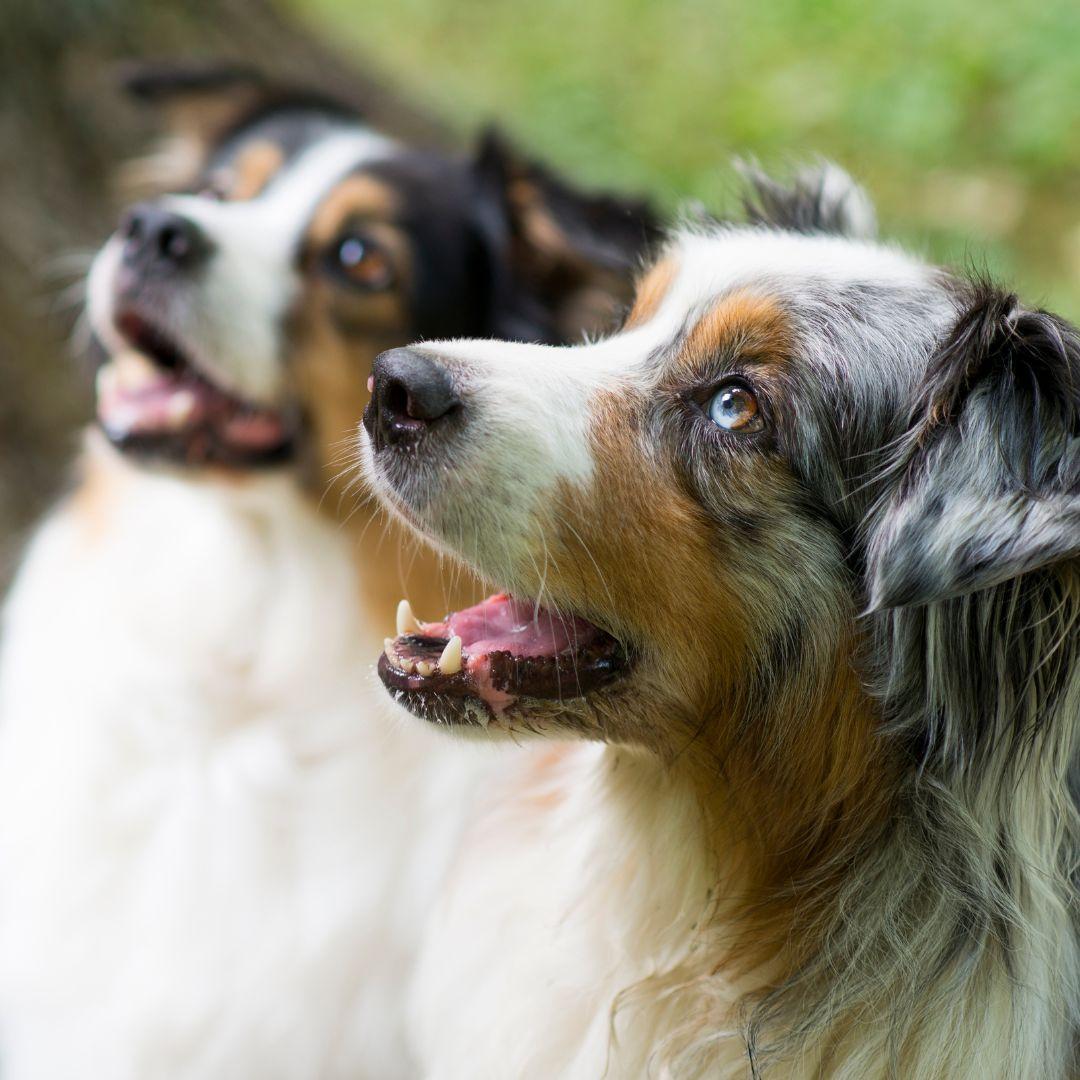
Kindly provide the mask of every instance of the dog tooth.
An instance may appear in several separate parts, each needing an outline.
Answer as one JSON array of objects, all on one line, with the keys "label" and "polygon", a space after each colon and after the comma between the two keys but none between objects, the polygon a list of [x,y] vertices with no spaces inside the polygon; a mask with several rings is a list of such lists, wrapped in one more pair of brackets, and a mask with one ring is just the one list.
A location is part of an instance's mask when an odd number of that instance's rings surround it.
[{"label": "dog tooth", "polygon": [[99,398],[104,398],[114,387],[118,386],[117,371],[113,363],[108,363],[103,365],[99,368],[95,377],[95,386],[96,392]]},{"label": "dog tooth", "polygon": [[396,652],[394,648],[394,639],[390,637],[386,637],[384,640],[384,653],[389,660],[396,661]]},{"label": "dog tooth", "polygon": [[144,355],[134,350],[129,350],[118,353],[109,364],[115,369],[119,385],[124,389],[133,390],[139,388],[146,383],[155,381],[160,377],[153,365]]},{"label": "dog tooth", "polygon": [[427,661],[417,661],[415,666],[416,668],[416,673],[422,676],[427,677],[433,674],[435,669],[434,665]]},{"label": "dog tooth", "polygon": [[460,636],[454,635],[450,639],[442,652],[438,661],[438,668],[444,675],[452,675],[460,672],[462,665],[462,640]]},{"label": "dog tooth", "polygon": [[414,614],[408,599],[402,599],[399,603],[396,615],[396,627],[398,636],[415,633],[420,629],[420,625]]},{"label": "dog tooth", "polygon": [[167,403],[167,415],[170,423],[176,426],[182,425],[184,421],[188,419],[196,406],[196,397],[191,391],[183,390],[174,394]]},{"label": "dog tooth", "polygon": [[412,659],[403,656],[395,661],[403,672],[407,674],[413,674],[415,670],[416,665]]}]

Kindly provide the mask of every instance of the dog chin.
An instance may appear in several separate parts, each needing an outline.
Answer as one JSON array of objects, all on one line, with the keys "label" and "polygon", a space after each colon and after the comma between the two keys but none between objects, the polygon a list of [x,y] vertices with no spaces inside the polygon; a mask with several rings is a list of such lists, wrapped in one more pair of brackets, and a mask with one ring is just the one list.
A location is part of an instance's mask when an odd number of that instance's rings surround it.
[{"label": "dog chin", "polygon": [[457,738],[481,742],[523,741],[529,739],[586,740],[605,741],[606,729],[598,719],[611,708],[612,691],[604,690],[561,701],[522,697],[497,712],[478,698],[441,695],[436,692],[411,692],[392,689],[385,680],[383,666],[380,661],[379,674],[394,701],[414,717]]}]

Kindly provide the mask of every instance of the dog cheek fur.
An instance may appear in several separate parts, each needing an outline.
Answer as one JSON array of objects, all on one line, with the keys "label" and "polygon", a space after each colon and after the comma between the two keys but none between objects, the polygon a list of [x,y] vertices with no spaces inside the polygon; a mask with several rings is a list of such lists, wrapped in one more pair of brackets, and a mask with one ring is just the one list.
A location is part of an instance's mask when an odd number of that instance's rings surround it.
[{"label": "dog cheek fur", "polygon": [[311,436],[307,448],[307,460],[301,464],[307,481],[314,490],[338,495],[328,501],[328,507],[348,512],[364,494],[343,475],[354,448],[357,424],[368,398],[366,383],[377,354],[400,340],[407,317],[394,298],[386,298],[385,329],[367,328],[354,334],[340,324],[329,285],[312,284],[286,326],[290,360],[289,377]]}]

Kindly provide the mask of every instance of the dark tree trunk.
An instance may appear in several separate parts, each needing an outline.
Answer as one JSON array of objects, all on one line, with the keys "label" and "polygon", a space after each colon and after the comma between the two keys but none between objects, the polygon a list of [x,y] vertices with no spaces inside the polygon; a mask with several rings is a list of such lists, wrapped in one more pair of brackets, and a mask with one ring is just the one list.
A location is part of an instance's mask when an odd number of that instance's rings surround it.
[{"label": "dark tree trunk", "polygon": [[27,526],[56,495],[74,448],[74,434],[89,412],[88,384],[71,361],[68,340],[79,305],[66,304],[86,267],[73,253],[89,254],[107,236],[118,209],[111,181],[118,165],[146,147],[154,119],[119,93],[118,68],[134,59],[226,59],[257,66],[273,76],[311,86],[358,105],[374,124],[408,138],[442,142],[439,126],[319,42],[267,0],[0,0],[0,582],[5,580]]}]

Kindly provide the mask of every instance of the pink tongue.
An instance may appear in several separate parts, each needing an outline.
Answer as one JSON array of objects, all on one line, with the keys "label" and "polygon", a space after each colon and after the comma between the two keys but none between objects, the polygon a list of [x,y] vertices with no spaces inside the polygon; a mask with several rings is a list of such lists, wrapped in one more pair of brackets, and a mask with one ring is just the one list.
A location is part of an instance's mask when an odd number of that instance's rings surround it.
[{"label": "pink tongue", "polygon": [[182,432],[200,425],[214,424],[227,443],[248,450],[259,450],[276,447],[287,435],[284,421],[274,412],[239,405],[202,382],[180,379],[165,372],[149,374],[142,372],[138,380],[128,386],[115,378],[99,380],[97,410],[100,421],[113,437]]},{"label": "pink tongue", "polygon": [[229,419],[224,426],[224,436],[231,443],[251,449],[257,449],[276,446],[286,437],[285,425],[278,416],[267,412],[253,412],[238,415]]},{"label": "pink tongue", "polygon": [[210,402],[202,387],[185,385],[163,373],[159,378],[140,385],[136,390],[114,387],[99,395],[97,409],[99,417],[107,429],[118,435],[142,432],[167,431],[189,426],[200,421],[206,415]]},{"label": "pink tongue", "polygon": [[[443,626],[445,636],[460,635],[466,652],[477,656],[504,650],[520,656],[550,656],[559,654],[571,646],[581,646],[593,640],[598,633],[598,629],[586,621],[573,617],[565,618],[555,615],[543,608],[537,609],[534,603],[515,599],[506,594],[497,594],[475,606],[452,614]],[[428,633],[438,629],[434,623],[424,627]]]}]

